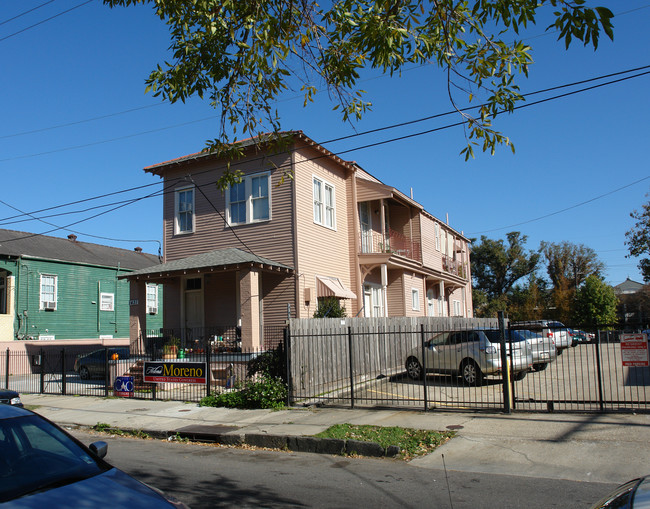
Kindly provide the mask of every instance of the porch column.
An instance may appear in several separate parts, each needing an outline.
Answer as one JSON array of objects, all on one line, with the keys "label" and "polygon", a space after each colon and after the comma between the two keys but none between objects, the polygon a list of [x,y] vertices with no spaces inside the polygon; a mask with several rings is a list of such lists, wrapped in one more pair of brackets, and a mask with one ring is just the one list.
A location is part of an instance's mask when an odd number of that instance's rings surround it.
[{"label": "porch column", "polygon": [[445,296],[445,288],[444,281],[440,279],[439,286],[439,299],[443,299],[442,300],[443,305],[441,310],[442,314],[441,316],[448,316],[447,307],[447,300]]},{"label": "porch column", "polygon": [[145,347],[142,332],[146,325],[146,282],[138,280],[130,280],[129,327],[129,334],[131,349],[137,352],[145,352]]},{"label": "porch column", "polygon": [[254,349],[256,350],[261,348],[260,320],[260,293],[259,289],[260,277],[258,270],[254,268],[245,271],[241,271],[239,280],[240,296],[241,324],[242,349]]},{"label": "porch column", "polygon": [[382,294],[384,314],[384,318],[389,316],[388,310],[387,289],[388,283],[387,268],[387,264],[381,264],[381,276]]}]

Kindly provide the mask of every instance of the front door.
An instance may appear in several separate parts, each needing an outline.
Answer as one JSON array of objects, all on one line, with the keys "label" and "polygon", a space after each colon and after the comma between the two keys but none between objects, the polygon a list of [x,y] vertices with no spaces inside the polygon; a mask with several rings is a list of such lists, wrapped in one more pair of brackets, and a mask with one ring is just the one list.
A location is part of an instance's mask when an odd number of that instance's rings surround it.
[{"label": "front door", "polygon": [[197,329],[202,329],[204,325],[203,316],[204,318],[203,307],[203,292],[200,278],[186,279],[186,286],[184,298],[184,324],[186,331],[190,334],[194,334],[187,329],[200,333]]}]

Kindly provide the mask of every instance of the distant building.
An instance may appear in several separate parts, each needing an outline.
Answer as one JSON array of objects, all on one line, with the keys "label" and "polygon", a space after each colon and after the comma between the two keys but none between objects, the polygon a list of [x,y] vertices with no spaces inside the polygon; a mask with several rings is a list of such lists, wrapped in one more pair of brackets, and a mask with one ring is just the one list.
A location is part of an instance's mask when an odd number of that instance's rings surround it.
[{"label": "distant building", "polygon": [[632,280],[628,277],[624,282],[617,285],[613,287],[616,294],[619,295],[625,295],[634,294],[640,291],[644,286],[644,284]]}]

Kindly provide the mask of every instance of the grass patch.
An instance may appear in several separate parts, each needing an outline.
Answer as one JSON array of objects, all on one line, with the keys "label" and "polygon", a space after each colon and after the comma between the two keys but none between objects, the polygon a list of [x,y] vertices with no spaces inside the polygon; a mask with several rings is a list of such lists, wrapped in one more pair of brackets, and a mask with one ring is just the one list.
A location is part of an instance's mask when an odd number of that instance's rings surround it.
[{"label": "grass patch", "polygon": [[354,425],[345,423],[333,426],[314,436],[322,438],[350,439],[362,441],[375,442],[385,448],[392,445],[397,446],[401,449],[400,457],[407,460],[419,456],[426,455],[455,436],[456,432],[452,431],[446,431],[442,432],[398,427],[385,427],[369,425]]},{"label": "grass patch", "polygon": [[131,437],[143,439],[150,439],[151,437],[149,434],[141,430],[122,430],[118,428],[115,428],[108,424],[99,422],[91,428],[94,430],[94,431],[113,435]]}]

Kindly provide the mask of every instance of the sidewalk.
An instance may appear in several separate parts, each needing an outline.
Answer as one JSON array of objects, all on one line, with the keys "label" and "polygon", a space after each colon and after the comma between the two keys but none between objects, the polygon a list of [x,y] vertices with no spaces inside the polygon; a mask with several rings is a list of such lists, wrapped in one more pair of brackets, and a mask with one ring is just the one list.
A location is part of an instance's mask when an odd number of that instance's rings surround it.
[{"label": "sidewalk", "polygon": [[[457,436],[429,455],[413,460],[410,464],[422,468],[443,469],[443,459],[448,470],[527,476],[593,482],[621,483],[641,475],[650,474],[650,414],[543,414],[515,413],[511,415],[475,413],[429,412],[323,408],[311,409],[299,408],[279,411],[263,410],[240,410],[204,407],[184,402],[22,394],[23,403],[59,425],[72,426],[93,426],[101,422],[117,428],[141,430],[161,435],[174,435],[178,432],[196,436],[217,436],[222,443],[246,443],[269,446],[286,442],[287,437],[309,437],[335,424],[343,423],[406,427],[435,430],[457,430]],[[319,451],[318,441],[305,438],[302,444],[309,443],[309,447],[294,450]]]}]

